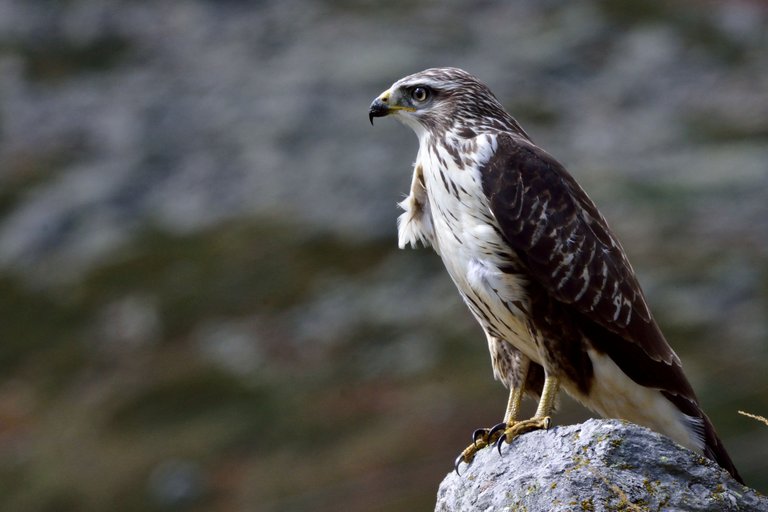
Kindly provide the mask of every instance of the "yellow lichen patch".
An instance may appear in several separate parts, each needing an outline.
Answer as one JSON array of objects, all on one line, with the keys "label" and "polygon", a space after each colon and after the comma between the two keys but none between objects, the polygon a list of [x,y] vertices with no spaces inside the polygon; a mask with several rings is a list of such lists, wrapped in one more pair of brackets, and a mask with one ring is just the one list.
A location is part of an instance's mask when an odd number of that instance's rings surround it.
[{"label": "yellow lichen patch", "polygon": [[[661,484],[660,480],[652,481],[644,478],[643,485],[646,491],[649,496],[656,496],[658,493],[659,487]],[[666,498],[669,499],[669,497]]]},{"label": "yellow lichen patch", "polygon": [[591,462],[588,458],[579,456],[573,457],[574,465],[571,467],[566,469],[564,473],[568,474],[573,471],[589,466]]},{"label": "yellow lichen patch", "polygon": [[711,496],[714,501],[718,501],[718,502],[723,500],[723,494],[725,491],[725,489],[722,484],[718,484],[714,489],[712,492]]},{"label": "yellow lichen patch", "polygon": [[619,499],[619,502],[612,508],[609,510],[636,512],[649,512],[645,502],[641,500],[636,503],[631,502],[626,493],[616,484],[610,481],[604,474],[600,473],[597,469],[590,467],[589,469],[592,473],[603,481],[609,489],[615,493]]}]

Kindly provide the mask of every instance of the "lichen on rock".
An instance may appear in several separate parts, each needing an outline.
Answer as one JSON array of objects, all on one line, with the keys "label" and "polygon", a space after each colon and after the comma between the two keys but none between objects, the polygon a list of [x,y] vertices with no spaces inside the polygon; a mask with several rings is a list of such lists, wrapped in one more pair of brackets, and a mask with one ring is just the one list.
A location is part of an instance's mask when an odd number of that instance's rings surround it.
[{"label": "lichen on rock", "polygon": [[665,437],[646,428],[616,420],[589,420],[584,423],[528,433],[516,439],[512,444],[503,446],[501,456],[494,450],[481,450],[471,465],[461,467],[461,474],[450,473],[439,486],[436,511],[580,511],[648,511],[671,510],[702,511],[768,511],[768,499],[752,489],[736,482],[725,470]]}]

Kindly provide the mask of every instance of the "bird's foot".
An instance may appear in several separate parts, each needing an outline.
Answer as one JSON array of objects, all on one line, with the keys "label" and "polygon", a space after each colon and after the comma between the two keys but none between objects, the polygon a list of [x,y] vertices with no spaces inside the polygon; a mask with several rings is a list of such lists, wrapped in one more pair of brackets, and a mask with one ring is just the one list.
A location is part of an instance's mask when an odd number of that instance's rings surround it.
[{"label": "bird's foot", "polygon": [[504,442],[508,444],[521,435],[534,430],[545,430],[549,429],[551,422],[550,417],[546,416],[545,417],[533,418],[527,420],[517,421],[509,424],[501,423],[493,427],[488,434],[489,438],[494,435],[495,445],[501,455],[501,447]]},{"label": "bird's foot", "polygon": [[491,428],[481,428],[474,431],[472,435],[473,442],[462,451],[455,461],[454,468],[457,474],[459,474],[459,467],[462,462],[469,464],[473,461],[475,454],[481,449],[493,444],[501,435],[501,430],[494,431],[498,425]]},{"label": "bird's foot", "polygon": [[507,422],[500,423],[491,428],[482,428],[474,431],[472,436],[473,442],[462,451],[455,461],[454,466],[455,471],[459,474],[459,467],[461,463],[471,464],[477,452],[487,446],[495,445],[500,453],[502,442],[510,443],[517,437],[525,433],[535,430],[547,429],[551,426],[551,421],[550,417],[542,417],[540,418],[532,418],[527,420]]}]

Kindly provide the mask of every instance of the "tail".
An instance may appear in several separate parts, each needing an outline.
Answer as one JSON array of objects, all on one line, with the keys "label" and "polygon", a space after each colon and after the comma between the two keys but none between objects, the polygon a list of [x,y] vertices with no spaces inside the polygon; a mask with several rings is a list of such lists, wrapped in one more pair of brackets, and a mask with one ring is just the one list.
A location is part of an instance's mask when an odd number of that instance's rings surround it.
[{"label": "tail", "polygon": [[735,480],[744,485],[745,483],[732,461],[722,442],[718,436],[713,425],[707,416],[702,411],[701,413],[704,424],[705,446],[704,452],[705,456],[714,461],[731,474]]},{"label": "tail", "polygon": [[718,435],[712,423],[700,407],[695,398],[687,397],[671,393],[663,390],[662,394],[669,400],[684,414],[695,422],[690,425],[703,442],[703,454],[708,458],[714,461],[724,469],[730,473],[732,477],[740,483],[745,485],[744,481],[736,468]]}]

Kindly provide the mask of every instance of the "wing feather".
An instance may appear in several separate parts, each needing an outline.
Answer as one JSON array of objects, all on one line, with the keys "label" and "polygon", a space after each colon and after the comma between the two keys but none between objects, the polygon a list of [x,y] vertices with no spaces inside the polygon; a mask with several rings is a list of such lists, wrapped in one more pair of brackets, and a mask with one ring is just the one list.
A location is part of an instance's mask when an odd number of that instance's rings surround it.
[{"label": "wing feather", "polygon": [[576,311],[577,328],[596,349],[607,354],[632,380],[641,385],[657,389],[688,418],[690,426],[704,447],[704,453],[729,471],[738,481],[743,482],[710,421],[700,408],[695,393],[683,373],[680,360],[666,341],[651,314],[634,272],[621,246],[592,201],[564,168],[552,157],[526,140],[504,133],[498,137],[497,150],[481,171],[484,192],[489,199],[490,208],[507,242],[526,267],[532,280],[562,306]]},{"label": "wing feather", "polygon": [[[591,200],[565,169],[552,157],[528,141],[503,134],[498,136],[497,149],[481,171],[484,191],[489,199],[490,208],[507,242],[524,264],[534,281],[545,289],[555,300],[576,310],[584,320],[595,325],[584,326],[584,333],[597,337],[597,331],[607,331],[606,335],[590,340],[599,349],[607,353],[638,383],[671,390],[693,398],[693,391],[683,375],[679,359],[664,338],[652,316],[634,272],[621,246]],[[663,374],[647,375],[647,363],[652,363]]]}]

